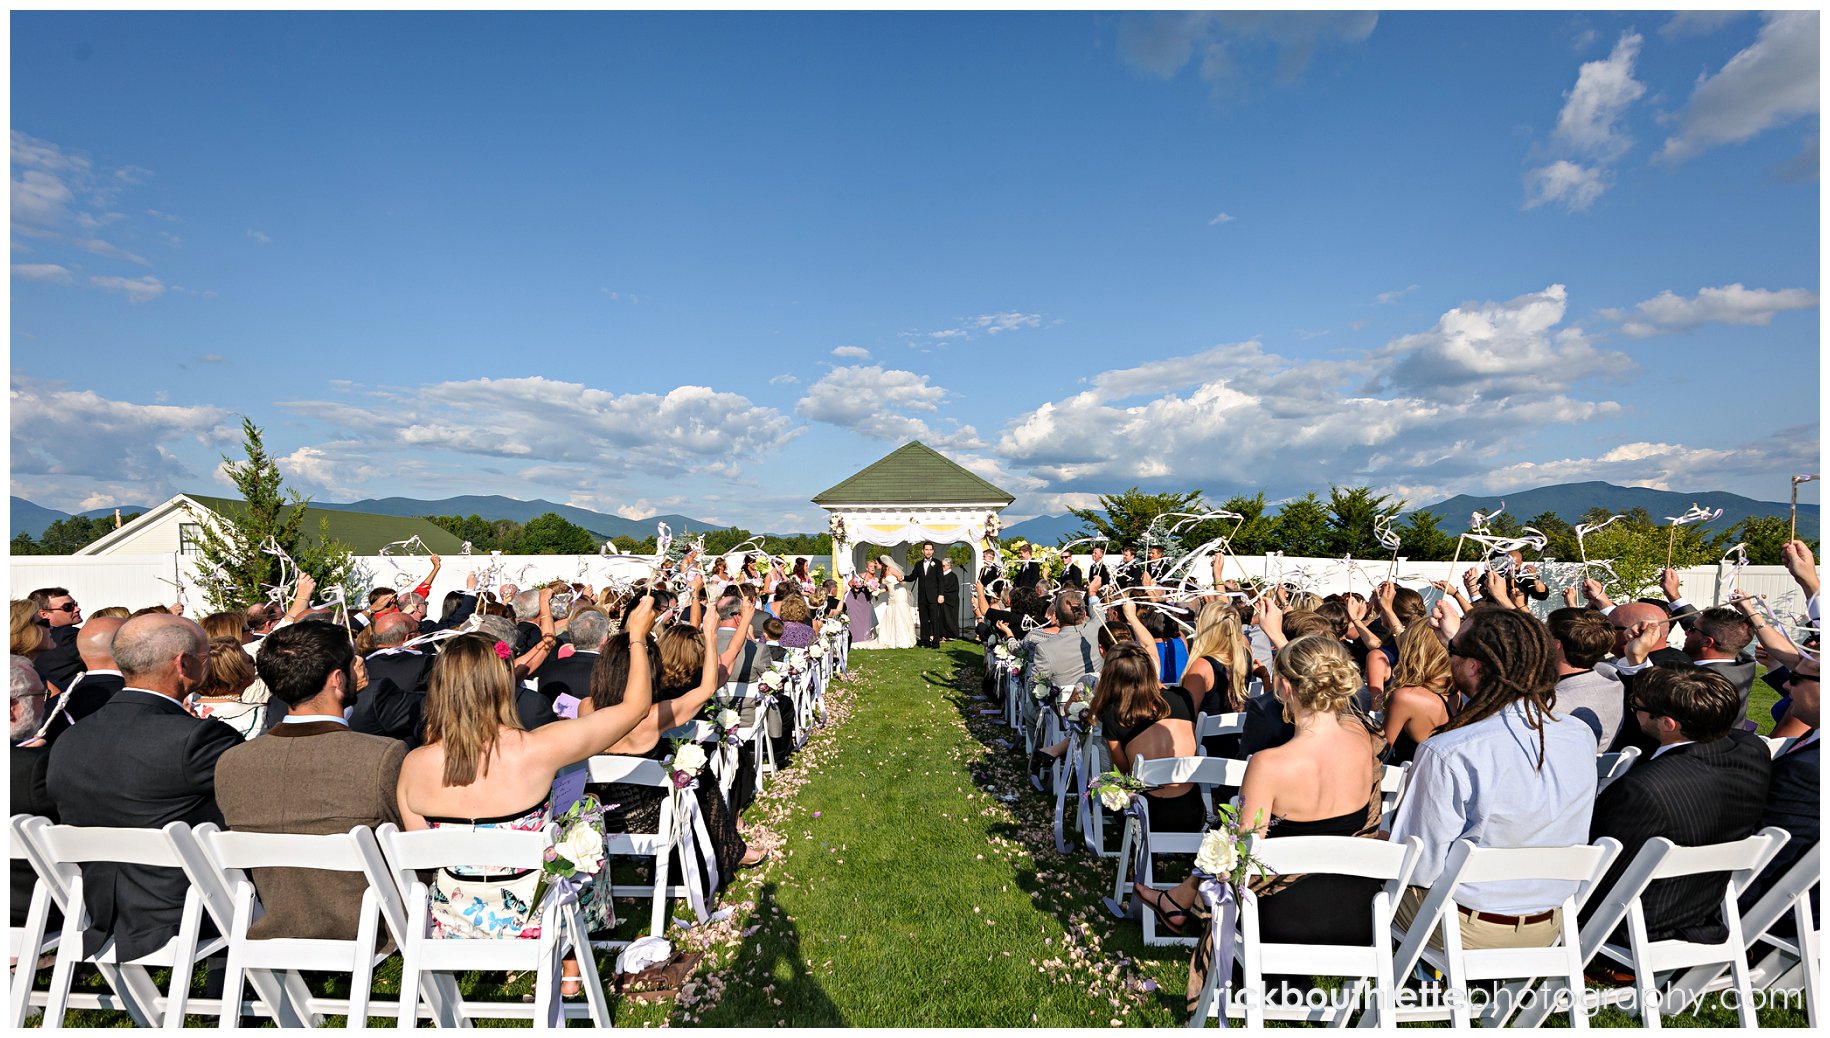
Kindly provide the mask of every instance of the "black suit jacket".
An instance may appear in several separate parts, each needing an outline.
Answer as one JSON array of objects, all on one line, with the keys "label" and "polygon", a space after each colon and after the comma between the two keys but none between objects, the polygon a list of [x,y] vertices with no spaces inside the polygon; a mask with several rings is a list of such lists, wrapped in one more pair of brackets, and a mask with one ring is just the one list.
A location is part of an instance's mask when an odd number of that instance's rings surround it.
[{"label": "black suit jacket", "polygon": [[[1742,895],[1741,910],[1746,911],[1819,840],[1821,825],[1820,783],[1821,771],[1821,739],[1782,755],[1773,761],[1767,798],[1759,822],[1759,827],[1778,826],[1791,834],[1791,838],[1777,853],[1774,859]],[[1813,908],[1819,904],[1818,888],[1813,887],[1811,894]]]},{"label": "black suit jacket", "polygon": [[930,603],[935,602],[941,593],[942,567],[938,558],[930,559],[923,558],[916,563],[911,578],[915,584],[919,600]]},{"label": "black suit jacket", "polygon": [[423,619],[418,625],[418,635],[423,635],[459,626],[468,620],[477,607],[478,597],[475,592],[466,592],[454,608],[450,617],[442,620]]},{"label": "black suit jacket", "polygon": [[[10,749],[10,813],[45,816],[54,822],[61,820],[56,807],[50,797],[46,779],[50,750],[48,746],[14,747]],[[37,874],[26,861],[14,861],[11,866],[11,926],[24,926]]]},{"label": "black suit jacket", "polygon": [[[53,747],[46,781],[63,824],[157,829],[172,822],[224,824],[214,797],[214,770],[220,755],[243,742],[239,733],[221,721],[194,718],[169,698],[129,689],[67,732]],[[84,935],[85,952],[93,954],[113,935],[119,956],[128,960],[154,951],[177,933],[187,881],[179,869],[96,863],[83,866],[84,898],[92,923]]]},{"label": "black suit jacket", "polygon": [[537,692],[550,703],[560,694],[568,694],[579,700],[590,699],[590,676],[601,655],[594,651],[574,651],[571,655],[561,658],[553,656],[531,675],[537,680]]},{"label": "black suit jacket", "polygon": [[1095,578],[1100,579],[1105,587],[1110,587],[1113,583],[1113,574],[1110,566],[1104,562],[1095,564],[1089,563],[1086,576],[1089,587]]},{"label": "black suit jacket", "polygon": [[[1740,840],[1758,830],[1768,793],[1772,761],[1765,741],[1750,733],[1736,730],[1712,742],[1678,746],[1635,765],[1598,795],[1592,817],[1591,840],[1610,836],[1622,841],[1622,850],[1600,885],[1599,892],[1611,890],[1649,839],[1663,836],[1679,846],[1696,846]],[[1673,878],[1652,883],[1641,897],[1650,939],[1719,942],[1728,935],[1718,910],[1727,875],[1717,874]],[[1582,917],[1584,922],[1602,902],[1601,896],[1592,898]]]},{"label": "black suit jacket", "polygon": [[957,604],[960,591],[960,579],[957,572],[944,572],[940,579],[938,593],[947,599],[948,604]]},{"label": "black suit jacket", "polygon": [[1042,578],[1042,570],[1039,562],[1032,561],[1022,564],[1014,580],[1014,586],[1018,588],[1035,588],[1040,582]]}]

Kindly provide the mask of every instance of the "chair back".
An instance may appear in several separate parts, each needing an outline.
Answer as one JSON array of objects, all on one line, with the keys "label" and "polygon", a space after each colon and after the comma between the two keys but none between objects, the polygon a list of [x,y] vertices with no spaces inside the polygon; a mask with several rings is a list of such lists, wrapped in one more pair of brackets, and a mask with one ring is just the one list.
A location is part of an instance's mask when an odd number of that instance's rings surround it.
[{"label": "chair back", "polygon": [[1762,736],[1763,741],[1768,745],[1770,756],[1774,759],[1786,752],[1797,741],[1797,737],[1775,738]]},{"label": "chair back", "polygon": [[1620,751],[1601,754],[1597,759],[1598,783],[1598,792],[1626,773],[1637,761],[1643,752],[1636,746],[1630,746]]},{"label": "chair back", "polygon": [[1198,742],[1211,737],[1241,734],[1244,728],[1244,714],[1240,712],[1214,714],[1198,713],[1195,729],[1195,737]]},{"label": "chair back", "polygon": [[1738,841],[1694,847],[1681,847],[1662,837],[1649,841],[1648,846],[1664,844],[1666,849],[1648,876],[1648,882],[1680,876],[1720,873],[1736,873],[1735,892],[1744,888],[1761,867],[1789,840],[1789,832],[1775,827],[1769,827]]},{"label": "chair back", "polygon": [[1413,837],[1401,842],[1342,836],[1301,836],[1297,837],[1253,837],[1249,852],[1262,861],[1271,873],[1280,875],[1315,874],[1343,875],[1379,880],[1400,885],[1407,879],[1421,851],[1421,837]]},{"label": "chair back", "polygon": [[1140,756],[1133,759],[1132,776],[1148,786],[1157,786],[1190,783],[1206,786],[1238,786],[1242,784],[1247,761],[1228,758],[1212,758],[1199,756],[1164,758],[1153,760]]},{"label": "chair back", "polygon": [[[1476,847],[1469,840],[1459,840],[1451,851],[1445,873],[1455,872],[1457,885],[1525,880],[1538,880],[1593,883],[1601,877],[1619,848],[1618,841],[1599,841],[1595,844],[1558,847],[1497,848]],[[1458,854],[1465,858],[1459,870],[1455,869]],[[1612,853],[1603,843],[1613,843]]]},{"label": "chair back", "polygon": [[405,890],[419,883],[417,872],[452,867],[534,870],[542,868],[544,850],[553,843],[555,826],[549,825],[540,830],[480,829],[444,828],[403,832],[388,824],[377,830],[376,834],[384,854]]},{"label": "chair back", "polygon": [[621,755],[598,754],[586,760],[589,784],[618,783],[662,787],[672,786],[671,778],[665,765],[660,761],[645,757]]}]

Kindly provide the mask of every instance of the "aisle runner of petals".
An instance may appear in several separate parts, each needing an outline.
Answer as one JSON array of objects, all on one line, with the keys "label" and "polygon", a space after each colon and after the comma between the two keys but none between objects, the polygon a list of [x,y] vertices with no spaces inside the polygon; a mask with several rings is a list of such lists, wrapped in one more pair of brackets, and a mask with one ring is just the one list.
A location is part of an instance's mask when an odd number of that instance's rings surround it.
[{"label": "aisle runner of petals", "polygon": [[[1162,997],[1157,980],[1141,974],[1141,964],[1126,955],[1106,950],[1122,925],[1100,907],[1109,880],[1102,868],[1106,863],[1086,855],[1061,855],[1054,846],[1052,801],[1029,787],[1022,747],[1014,744],[1000,714],[977,714],[986,703],[978,694],[983,667],[975,660],[958,668],[954,680],[973,716],[950,718],[967,738],[951,754],[989,801],[979,814],[1009,825],[1017,838],[989,837],[989,852],[1020,873],[1034,871],[1037,890],[1031,897],[1037,912],[1059,919],[1065,931],[1059,941],[1047,937],[1044,943],[1060,953],[1044,959],[1030,959],[1030,965],[1056,983],[1083,986],[1089,995],[1106,1001],[1116,1015],[1107,1021],[1108,1026],[1145,1026],[1145,1022],[1124,1019]],[[1185,972],[1186,949],[1164,949],[1163,956]],[[1180,991],[1172,993],[1178,1009],[1182,1000]]]},{"label": "aisle runner of petals", "polygon": [[[856,662],[852,674],[839,676],[824,691],[825,726],[814,730],[789,766],[766,777],[765,785],[745,812],[739,829],[749,847],[767,852],[771,858],[764,866],[743,872],[720,898],[734,912],[717,914],[705,924],[669,933],[677,949],[706,954],[698,974],[682,986],[669,1024],[697,1024],[702,1015],[716,1008],[729,984],[761,984],[768,979],[765,968],[753,966],[748,974],[733,971],[741,948],[780,917],[780,908],[770,907],[770,918],[758,920],[756,894],[766,882],[789,887],[795,882],[789,870],[793,852],[784,833],[797,828],[797,819],[819,818],[817,809],[809,815],[799,801],[800,789],[842,749],[844,727],[851,714],[858,678]],[[770,984],[761,988],[775,1006],[783,1005]],[[802,839],[811,839],[813,834],[802,829]]]}]

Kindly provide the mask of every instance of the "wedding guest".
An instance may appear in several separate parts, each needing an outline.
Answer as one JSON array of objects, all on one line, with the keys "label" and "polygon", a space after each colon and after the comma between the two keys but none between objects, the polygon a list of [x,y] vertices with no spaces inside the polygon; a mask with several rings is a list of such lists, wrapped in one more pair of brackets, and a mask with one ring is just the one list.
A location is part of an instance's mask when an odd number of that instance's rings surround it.
[{"label": "wedding guest", "polygon": [[49,626],[50,643],[32,661],[48,685],[61,689],[67,688],[81,671],[81,660],[73,643],[83,621],[82,609],[66,589],[59,587],[35,589],[28,597],[37,606],[39,623]]},{"label": "wedding guest", "polygon": [[1382,737],[1390,748],[1386,763],[1396,765],[1412,761],[1418,748],[1453,719],[1460,705],[1460,699],[1452,684],[1450,657],[1435,632],[1423,624],[1412,624],[1398,639],[1398,662],[1391,679],[1392,691],[1387,698]]},{"label": "wedding guest", "polygon": [[[208,666],[202,682],[186,701],[195,716],[215,719],[231,726],[245,740],[254,738],[264,730],[264,704],[244,702],[243,695],[256,679],[255,662],[235,639],[215,638],[210,641]],[[239,618],[240,614],[227,614]]]},{"label": "wedding guest", "polygon": [[[1157,659],[1146,632],[1136,630],[1136,642],[1119,644],[1106,652],[1088,713],[1099,720],[1114,768],[1128,774],[1137,756],[1153,759],[1196,756],[1194,733],[1195,709],[1185,690],[1177,686],[1164,686],[1159,679]],[[1155,787],[1145,794],[1152,830],[1168,832],[1192,832],[1201,830],[1206,812],[1196,787],[1185,782]],[[1135,620],[1134,605],[1128,601],[1124,605],[1127,620]]]},{"label": "wedding guest", "polygon": [[1041,565],[1033,559],[1033,547],[1026,542],[1018,547],[1018,570],[1014,580],[1015,587],[1034,589],[1041,583],[1043,576]]},{"label": "wedding guest", "polygon": [[[407,753],[401,767],[398,798],[405,830],[451,827],[539,830],[551,819],[553,779],[561,768],[588,758],[620,740],[647,715],[652,687],[645,654],[633,657],[622,702],[571,720],[560,720],[528,732],[520,723],[513,700],[516,681],[512,663],[498,652],[498,643],[486,636],[462,635],[445,644],[434,667],[426,703],[426,745]],[[446,896],[434,898],[431,923],[436,937],[517,937],[526,934],[527,911],[540,873],[502,874],[498,870],[456,866],[439,870],[433,885]],[[646,597],[626,615],[626,635],[645,641],[654,621],[652,601]],[[464,909],[480,899],[488,910],[480,915],[465,914]],[[564,975],[577,978],[577,962],[568,959]]]},{"label": "wedding guest", "polygon": [[804,598],[799,595],[789,595],[777,604],[777,615],[782,623],[782,631],[778,639],[783,648],[805,648],[811,645],[816,637],[812,624],[812,611]]},{"label": "wedding guest", "polygon": [[[215,770],[216,797],[229,829],[237,831],[321,835],[345,834],[353,825],[401,824],[397,787],[407,744],[399,740],[351,732],[343,712],[357,700],[357,658],[343,630],[325,623],[298,623],[279,629],[268,638],[256,666],[275,701],[287,703],[288,714],[266,734],[224,752]],[[248,931],[252,939],[285,938],[349,940],[356,936],[366,882],[361,875],[313,869],[256,869],[252,876],[264,912]]]},{"label": "wedding guest", "polygon": [[[1792,698],[1791,716],[1806,724],[1807,730],[1772,761],[1771,779],[1759,826],[1778,826],[1792,835],[1741,897],[1741,908],[1745,912],[1810,849],[1818,844],[1821,830],[1821,732],[1821,665],[1815,658],[1800,660],[1783,681],[1782,690]],[[1818,918],[1820,884],[1812,887],[1810,896],[1814,917]],[[1793,931],[1789,913],[1778,929],[1788,933]]]},{"label": "wedding guest", "polygon": [[[59,822],[57,807],[49,793],[47,778],[50,750],[44,739],[35,736],[44,721],[47,708],[46,687],[29,659],[15,654],[10,659],[10,813],[43,816]],[[37,875],[28,862],[22,859],[13,861],[11,868],[11,925],[17,928],[25,924]]]},{"label": "wedding guest", "polygon": [[[1740,840],[1756,831],[1766,800],[1772,767],[1768,746],[1758,736],[1735,727],[1742,713],[1735,687],[1723,676],[1706,668],[1653,668],[1634,684],[1632,709],[1635,722],[1659,748],[1601,791],[1594,805],[1590,840],[1613,836],[1623,847],[1582,912],[1585,923],[1648,841],[1661,836],[1685,848]],[[1719,908],[1726,875],[1700,875],[1655,881],[1640,895],[1649,939],[1716,943],[1728,937]],[[1625,938],[1624,923],[1616,939]]]},{"label": "wedding guest", "polygon": [[1563,608],[1551,612],[1545,620],[1554,641],[1558,679],[1555,704],[1557,710],[1585,721],[1596,731],[1599,747],[1610,747],[1618,736],[1625,716],[1623,688],[1612,667],[1599,666],[1614,645],[1614,630],[1606,617],[1593,609]]},{"label": "wedding guest", "polygon": [[[1218,715],[1243,711],[1248,695],[1248,684],[1251,674],[1251,661],[1236,610],[1225,599],[1208,599],[1196,618],[1196,628],[1188,649],[1190,659],[1181,676],[1181,683],[1197,706],[1197,714]],[[1239,736],[1210,736],[1205,747],[1209,756],[1232,756],[1237,750]]]},{"label": "wedding guest", "polygon": [[[1491,847],[1550,847],[1586,844],[1597,785],[1595,732],[1585,721],[1551,711],[1556,679],[1553,642],[1545,626],[1527,611],[1483,607],[1448,631],[1452,678],[1466,705],[1448,724],[1417,749],[1406,792],[1392,825],[1391,840],[1420,836],[1424,849],[1394,918],[1408,928],[1430,885],[1440,876],[1454,841],[1464,838]],[[1570,890],[1568,883],[1521,880],[1466,885],[1457,894],[1465,910],[1459,926],[1466,948],[1548,946],[1560,933],[1557,905]]]},{"label": "wedding guest", "polygon": [[[209,658],[209,642],[196,622],[166,613],[128,619],[114,639],[113,652],[126,680],[124,689],[58,739],[52,750],[47,782],[62,821],[72,825],[159,828],[173,821],[223,824],[214,795],[214,767],[222,754],[243,742],[235,730],[218,721],[191,716],[181,704],[203,681]],[[188,882],[181,870],[111,863],[82,865],[85,901],[91,924],[84,934],[84,953],[95,954],[112,936],[116,953],[123,961],[153,952],[176,934]]]}]

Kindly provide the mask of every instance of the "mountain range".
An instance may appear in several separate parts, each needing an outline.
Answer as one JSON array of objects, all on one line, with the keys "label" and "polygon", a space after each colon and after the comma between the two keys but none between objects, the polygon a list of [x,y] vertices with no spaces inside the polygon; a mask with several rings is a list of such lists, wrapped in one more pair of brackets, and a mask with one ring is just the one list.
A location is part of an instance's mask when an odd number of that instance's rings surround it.
[{"label": "mountain range", "polygon": [[[1704,527],[1711,530],[1724,529],[1750,516],[1789,514],[1788,502],[1765,502],[1726,492],[1680,493],[1594,481],[1547,486],[1503,495],[1482,496],[1460,495],[1441,502],[1408,510],[1430,512],[1442,518],[1442,528],[1452,532],[1465,527],[1466,519],[1473,511],[1491,512],[1505,503],[1507,514],[1523,522],[1548,511],[1573,524],[1588,510],[1599,507],[1615,514],[1643,506],[1656,520],[1684,513],[1692,503],[1709,509],[1722,508],[1724,516]],[[1021,538],[1046,546],[1073,539],[1084,529],[1081,521],[1071,514],[1041,515],[1003,528],[1003,538]],[[1798,533],[1807,540],[1817,538],[1819,526],[1819,505],[1800,503],[1798,514]]]},{"label": "mountain range", "polygon": [[[1642,506],[1656,518],[1682,513],[1693,503],[1725,513],[1709,528],[1725,528],[1751,515],[1787,515],[1787,502],[1765,502],[1726,492],[1682,493],[1591,482],[1547,486],[1509,494],[1481,497],[1461,495],[1411,511],[1429,511],[1443,518],[1443,529],[1455,529],[1474,510],[1489,512],[1505,501],[1507,513],[1523,521],[1550,511],[1573,523],[1592,507],[1619,513]],[[343,503],[313,502],[316,507],[397,516],[460,515],[525,522],[551,511],[599,536],[644,539],[655,534],[657,522],[666,522],[675,533],[721,529],[724,525],[671,513],[637,520],[543,500],[524,501],[501,496],[466,495],[437,500],[392,497]],[[1003,528],[1004,539],[1021,538],[1047,546],[1072,538],[1083,526],[1072,514],[1038,516]],[[41,536],[51,523],[71,515],[13,495],[10,508],[11,532]],[[1798,533],[1809,540],[1819,534],[1819,505],[1800,504]],[[113,506],[78,513],[88,517],[112,515]],[[148,506],[121,505],[122,514],[145,512]]]}]

